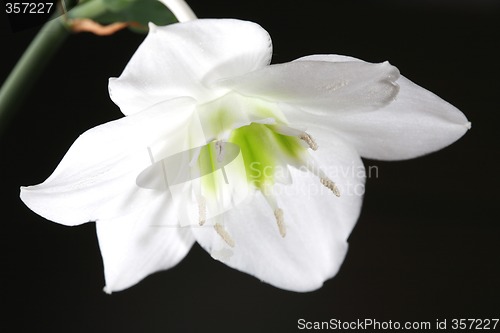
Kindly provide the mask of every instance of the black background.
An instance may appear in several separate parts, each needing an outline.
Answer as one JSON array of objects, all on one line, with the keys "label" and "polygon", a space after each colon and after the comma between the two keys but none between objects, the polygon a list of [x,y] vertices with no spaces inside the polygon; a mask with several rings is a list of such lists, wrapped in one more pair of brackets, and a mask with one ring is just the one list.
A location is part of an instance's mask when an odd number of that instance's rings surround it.
[{"label": "black background", "polygon": [[[1,172],[0,293],[0,327],[14,324],[17,331],[84,332],[185,332],[206,331],[233,332],[288,332],[297,330],[297,319],[325,321],[334,318],[346,321],[361,318],[398,321],[431,321],[458,318],[500,318],[500,230],[497,213],[500,185],[497,170],[499,142],[496,131],[500,119],[499,78],[500,5],[498,1],[364,1],[190,0],[191,5],[199,17],[233,17],[257,22],[270,32],[274,43],[274,62],[286,62],[305,55],[323,53],[346,54],[374,62],[388,60],[406,76],[459,107],[473,124],[472,130],[456,143],[442,151],[414,160],[398,162],[365,161],[367,166],[378,166],[379,178],[369,178],[362,214],[350,237],[350,250],[339,274],[318,291],[302,294],[279,290],[215,261],[197,245],[179,265],[170,270],[152,275],[130,289],[111,295],[103,293],[103,269],[93,223],[71,228],[46,221],[26,208],[18,198],[19,186],[40,183],[50,174],[76,137],[86,129],[121,116],[119,109],[108,99],[107,78],[119,75],[143,36],[124,31],[110,37],[98,37],[88,34],[74,35],[64,44],[0,139]],[[0,79],[5,78],[35,34],[35,29],[12,34],[5,31],[0,37],[1,50]]]}]

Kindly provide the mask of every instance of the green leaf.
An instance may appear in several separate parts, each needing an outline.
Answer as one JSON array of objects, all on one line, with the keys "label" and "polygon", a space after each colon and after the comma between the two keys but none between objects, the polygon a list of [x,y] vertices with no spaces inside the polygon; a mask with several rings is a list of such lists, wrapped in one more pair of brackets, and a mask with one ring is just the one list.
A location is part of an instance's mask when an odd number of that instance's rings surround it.
[{"label": "green leaf", "polygon": [[108,9],[115,12],[121,11],[132,5],[135,2],[139,2],[141,1],[133,0],[103,0],[103,3],[107,9]]},{"label": "green leaf", "polygon": [[131,30],[138,32],[148,32],[148,23],[151,22],[157,25],[166,25],[177,22],[177,20],[170,10],[158,0],[103,0],[108,10],[105,14],[98,16],[94,20],[102,24],[108,24],[116,22],[134,22],[136,25],[131,26]]}]

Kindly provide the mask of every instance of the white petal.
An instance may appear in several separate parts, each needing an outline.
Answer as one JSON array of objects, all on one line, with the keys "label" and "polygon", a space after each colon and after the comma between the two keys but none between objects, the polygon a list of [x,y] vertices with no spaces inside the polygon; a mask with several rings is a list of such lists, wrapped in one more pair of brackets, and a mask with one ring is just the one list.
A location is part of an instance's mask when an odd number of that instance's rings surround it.
[{"label": "white petal", "polygon": [[336,182],[342,194],[339,198],[321,184],[319,179],[310,173],[292,169],[293,185],[276,184],[274,189],[279,207],[283,208],[286,233],[284,238],[280,235],[273,210],[259,191],[250,202],[244,203],[223,215],[224,227],[236,245],[232,248],[211,228],[206,227],[193,230],[197,241],[214,257],[232,267],[255,276],[263,281],[280,288],[300,292],[311,291],[321,287],[324,281],[335,275],[344,259],[348,247],[347,239],[359,215],[364,189],[364,170],[362,162],[354,149],[345,146],[330,136],[320,137],[316,138],[320,147],[314,154],[325,167],[324,171]]},{"label": "white petal", "polygon": [[269,124],[273,124],[280,121],[284,122],[286,121],[277,104],[256,98],[251,98],[232,92],[220,98],[205,104],[198,106],[197,110],[202,124],[204,133],[209,140],[220,139],[226,139],[234,129],[254,123]]},{"label": "white petal", "polygon": [[73,225],[95,220],[114,218],[125,214],[143,205],[143,201],[147,201],[156,195],[155,191],[142,188],[136,185],[136,178],[142,170],[151,165],[149,146],[161,139],[168,139],[168,147],[172,154],[187,147],[189,133],[186,129],[192,117],[194,108],[192,101],[180,100],[174,100],[164,103],[158,104],[149,110],[95,127],[81,135],[74,143],[51,176],[44,182],[38,185],[21,188],[21,198],[28,207],[45,218],[62,224]]},{"label": "white petal", "polygon": [[[393,102],[375,111],[360,110],[360,112],[344,113],[332,112],[328,117],[320,116],[313,110],[288,108],[286,115],[291,122],[306,126],[311,129],[317,127],[329,130],[353,145],[363,157],[386,160],[408,159],[426,154],[444,148],[458,139],[470,128],[470,124],[462,112],[436,95],[401,76],[396,82],[400,87],[400,91]],[[313,56],[302,58],[297,62],[306,61],[330,61],[334,62],[353,61],[361,61],[350,57],[330,55],[323,56]]]},{"label": "white petal", "polygon": [[155,272],[171,268],[184,258],[189,251],[194,242],[194,238],[190,229],[177,227],[175,221],[177,208],[170,199],[166,191],[146,205],[141,211],[113,220],[96,222],[96,227],[98,239],[104,266],[106,284],[105,291],[109,293],[125,289],[137,283],[147,276]]},{"label": "white petal", "polygon": [[245,75],[219,81],[216,85],[233,89],[244,95],[258,97],[277,102],[287,103],[307,108],[311,112],[317,115],[330,115],[332,110],[338,112],[342,110],[346,111],[364,108],[373,109],[388,104],[397,93],[398,87],[394,82],[399,76],[398,70],[387,62],[379,64],[372,64],[361,62],[349,62],[337,63],[325,61],[301,61],[269,66]]},{"label": "white petal", "polygon": [[206,86],[212,81],[229,76],[238,75],[260,68],[269,64],[272,52],[271,41],[268,33],[257,24],[245,21],[205,19],[159,27],[151,26],[150,32],[129,62],[121,76],[116,79],[110,79],[109,87],[112,100],[119,106],[125,115],[137,112],[158,102],[173,98],[185,96],[194,97],[200,102],[212,99],[218,92]]}]

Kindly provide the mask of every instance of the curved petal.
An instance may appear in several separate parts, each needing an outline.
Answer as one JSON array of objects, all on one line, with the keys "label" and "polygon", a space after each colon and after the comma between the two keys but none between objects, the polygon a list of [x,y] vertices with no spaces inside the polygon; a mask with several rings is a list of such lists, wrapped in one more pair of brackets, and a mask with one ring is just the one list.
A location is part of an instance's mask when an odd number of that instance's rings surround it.
[{"label": "curved petal", "polygon": [[[442,149],[457,140],[470,128],[470,124],[462,112],[436,95],[402,76],[396,82],[401,89],[393,102],[375,111],[363,111],[348,113],[331,113],[329,117],[318,116],[316,112],[303,108],[287,108],[286,115],[291,122],[307,126],[311,129],[318,127],[331,131],[354,146],[363,157],[385,160],[409,159]],[[351,57],[331,55],[303,57],[296,62],[324,61],[339,62],[362,61]]]},{"label": "curved petal", "polygon": [[151,150],[149,146],[163,138],[168,139],[170,151],[174,153],[184,148],[188,143],[188,126],[192,117],[194,108],[192,101],[186,100],[173,100],[168,102],[158,104],[148,110],[101,125],[87,131],[76,140],[53,173],[47,180],[38,185],[21,188],[21,198],[28,207],[45,218],[62,224],[73,225],[95,220],[115,218],[141,207],[146,202],[156,195],[155,191],[145,189],[136,185],[136,178],[142,170],[151,165]]},{"label": "curved petal", "polygon": [[399,76],[398,70],[387,62],[378,64],[359,62],[300,61],[276,65],[272,65],[238,77],[229,78],[217,82],[217,86],[233,89],[244,95],[258,97],[277,102],[287,103],[307,108],[309,112],[319,116],[330,115],[334,109],[337,113],[342,110],[346,111],[364,108],[373,109],[390,103],[398,92],[398,86],[394,83]]},{"label": "curved petal", "polygon": [[238,75],[269,65],[272,53],[271,41],[268,33],[257,24],[245,21],[224,19],[205,19],[192,21],[160,27],[151,26],[149,34],[131,59],[120,77],[110,79],[109,86],[111,97],[125,115],[140,111],[158,102],[173,98],[186,96],[193,97],[200,102],[212,99],[224,93],[205,87],[212,81],[229,76]]},{"label": "curved petal", "polygon": [[175,221],[177,208],[166,192],[163,193],[147,204],[142,210],[114,220],[96,222],[96,230],[104,266],[106,286],[104,290],[108,293],[125,289],[137,283],[147,276],[155,272],[171,268],[184,258],[189,251],[194,242],[194,238],[190,229],[177,227]]},{"label": "curved petal", "polygon": [[364,188],[364,170],[362,162],[356,152],[329,135],[316,137],[320,148],[314,154],[318,161],[325,166],[324,170],[337,184],[342,194],[338,198],[329,190],[320,184],[320,179],[308,172],[291,169],[293,185],[276,184],[273,191],[276,196],[278,206],[282,208],[286,227],[286,237],[281,237],[273,211],[261,192],[257,192],[253,198],[223,215],[224,228],[234,241],[234,248],[229,247],[213,228],[206,227],[193,230],[197,241],[215,258],[234,268],[255,276],[263,281],[280,288],[299,292],[312,291],[322,286],[323,282],[336,274],[346,254],[348,237],[359,216]]}]

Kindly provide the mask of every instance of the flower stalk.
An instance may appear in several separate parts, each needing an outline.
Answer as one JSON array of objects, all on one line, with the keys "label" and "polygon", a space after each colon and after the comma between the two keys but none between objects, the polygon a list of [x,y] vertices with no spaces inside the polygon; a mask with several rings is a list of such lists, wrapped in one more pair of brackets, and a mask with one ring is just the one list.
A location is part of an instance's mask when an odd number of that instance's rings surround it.
[{"label": "flower stalk", "polygon": [[24,53],[4,83],[0,91],[0,133],[3,131],[9,119],[20,105],[52,57],[70,34],[71,32],[68,28],[67,19],[83,17],[95,17],[101,14],[106,10],[102,0],[92,0],[76,7],[66,14],[58,17],[47,22],[41,29]]},{"label": "flower stalk", "polygon": [[[74,29],[72,29],[71,24],[73,20],[86,19],[93,19],[103,14],[108,10],[103,0],[91,0],[82,3],[60,16],[47,22],[41,29],[27,49],[3,84],[0,90],[0,133],[4,130],[10,118],[19,107],[42,72],[52,57]],[[161,0],[177,18],[181,22],[198,18],[184,0]],[[116,23],[124,25],[126,23]]]},{"label": "flower stalk", "polygon": [[183,22],[192,20],[197,19],[197,17],[193,11],[189,6],[184,0],[162,0],[162,1],[169,9],[175,16],[178,20],[179,22]]},{"label": "flower stalk", "polygon": [[51,58],[69,34],[69,32],[62,22],[61,18],[57,18],[46,23],[32,42],[18,62],[4,83],[0,91],[0,132],[4,129],[8,120],[23,101],[25,96],[33,85]]}]

